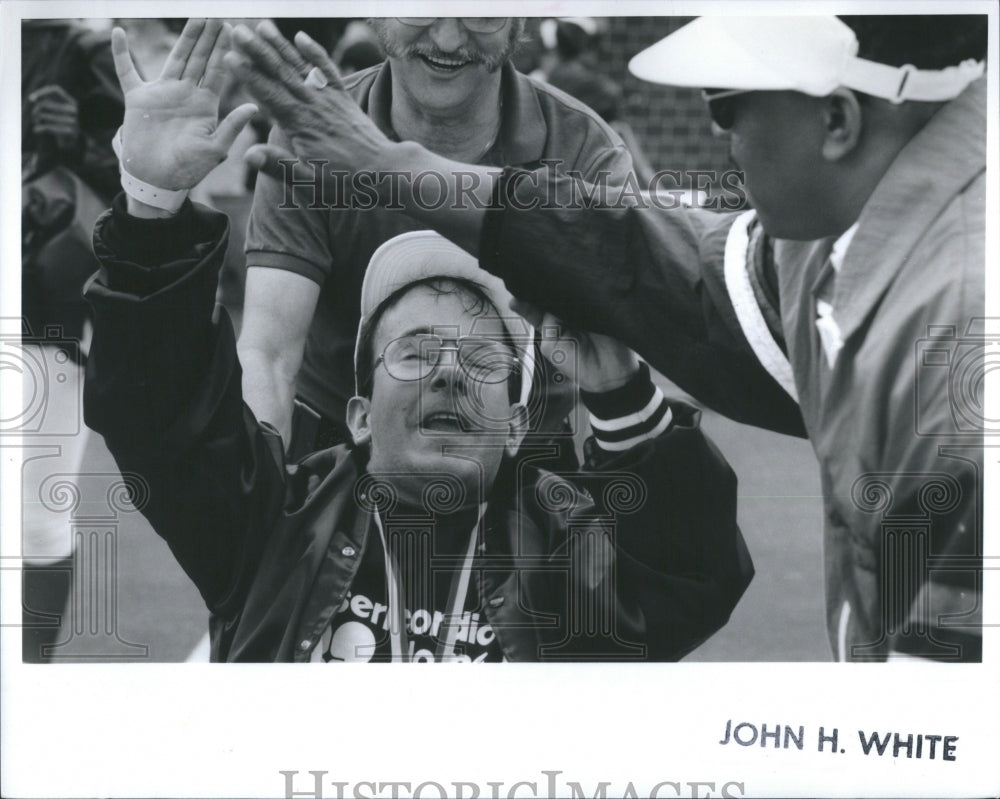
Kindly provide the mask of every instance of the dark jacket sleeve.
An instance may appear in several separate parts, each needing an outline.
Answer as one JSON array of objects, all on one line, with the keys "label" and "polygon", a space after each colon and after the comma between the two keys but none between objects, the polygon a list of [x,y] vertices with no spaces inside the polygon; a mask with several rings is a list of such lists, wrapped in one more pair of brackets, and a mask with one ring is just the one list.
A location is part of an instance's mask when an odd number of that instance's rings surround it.
[{"label": "dark jacket sleeve", "polygon": [[121,194],[110,213],[105,214],[95,227],[94,246],[101,266],[85,293],[94,309],[94,336],[87,368],[84,396],[86,424],[103,435],[121,470],[135,474],[144,483],[148,499],[142,511],[166,542],[213,612],[226,616],[237,608],[253,576],[262,546],[282,507],[284,486],[280,438],[258,424],[242,401],[240,372],[231,324],[225,314],[220,324],[211,323],[217,279],[226,247],[228,226],[225,216],[189,203],[170,220],[138,220],[127,215]]},{"label": "dark jacket sleeve", "polygon": [[693,397],[734,420],[794,435],[805,435],[799,407],[760,364],[742,332],[728,296],[722,270],[725,241],[734,216],[695,209],[665,209],[645,200],[645,207],[636,207],[637,201],[611,193],[588,202],[573,179],[535,171],[520,179],[508,170],[499,188],[496,205],[487,212],[480,243],[480,264],[503,279],[513,295],[546,309],[570,326],[617,337]]},{"label": "dark jacket sleeve", "polygon": [[652,660],[678,660],[727,623],[731,613],[754,575],[752,562],[737,522],[736,476],[722,455],[700,430],[700,412],[686,404],[673,401],[669,403],[673,419],[669,428],[656,438],[616,455],[599,451],[591,438],[587,443],[587,464],[578,484],[589,491],[600,516],[614,519],[615,579],[619,626],[624,635],[636,630]]}]

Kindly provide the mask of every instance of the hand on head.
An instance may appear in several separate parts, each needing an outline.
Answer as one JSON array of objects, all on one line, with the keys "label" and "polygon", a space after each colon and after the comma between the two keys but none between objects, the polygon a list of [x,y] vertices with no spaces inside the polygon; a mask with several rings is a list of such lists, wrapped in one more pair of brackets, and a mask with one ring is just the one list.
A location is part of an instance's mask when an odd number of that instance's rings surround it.
[{"label": "hand on head", "polygon": [[[511,303],[511,310],[527,319],[537,330],[541,331],[540,348],[542,355],[561,371],[572,371],[575,367],[577,381],[583,390],[591,392],[610,391],[623,385],[636,374],[639,367],[638,359],[634,352],[616,339],[595,333],[566,329],[554,315],[522,300],[514,299]],[[567,356],[566,342],[573,342],[576,362],[570,365],[564,361]]]}]

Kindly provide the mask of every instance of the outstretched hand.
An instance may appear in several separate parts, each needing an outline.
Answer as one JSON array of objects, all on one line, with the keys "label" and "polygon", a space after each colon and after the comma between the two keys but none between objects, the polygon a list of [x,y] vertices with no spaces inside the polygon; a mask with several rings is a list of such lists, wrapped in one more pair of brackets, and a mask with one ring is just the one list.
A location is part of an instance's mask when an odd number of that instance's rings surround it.
[{"label": "outstretched hand", "polygon": [[213,19],[188,21],[167,59],[159,78],[146,82],[139,77],[129,52],[126,33],[118,27],[112,33],[112,53],[125,101],[121,157],[125,170],[138,179],[164,189],[179,190],[192,188],[225,158],[236,137],[258,109],[252,102],[237,107],[222,122],[218,121],[220,95],[225,76],[223,58],[230,45],[230,26]]},{"label": "outstretched hand", "polygon": [[81,133],[79,121],[79,106],[76,100],[58,84],[49,84],[31,93],[28,97],[30,108],[29,112],[32,130],[36,135],[52,135],[59,150],[71,151],[77,146]]},{"label": "outstretched hand", "polygon": [[606,392],[625,385],[639,370],[639,361],[634,352],[616,339],[600,334],[566,329],[556,317],[527,302],[515,299],[511,303],[511,309],[525,318],[537,329],[541,331],[540,351],[557,369],[564,370],[569,366],[552,357],[557,352],[564,353],[565,349],[559,343],[571,339],[576,345],[576,375],[580,388],[591,393]]},{"label": "outstretched hand", "polygon": [[[353,171],[379,168],[383,163],[383,148],[391,142],[344,89],[339,72],[323,48],[302,31],[295,36],[293,47],[270,21],[264,21],[253,31],[241,25],[233,31],[234,51],[225,57],[225,62],[257,102],[268,112],[290,141],[293,152],[289,153],[270,145],[256,145],[249,149],[245,159],[251,166],[279,179],[312,180],[314,171],[302,163],[321,161],[323,173],[339,170]],[[284,169],[279,161],[287,159],[297,162],[295,172]],[[306,82],[311,72],[315,76]]]}]

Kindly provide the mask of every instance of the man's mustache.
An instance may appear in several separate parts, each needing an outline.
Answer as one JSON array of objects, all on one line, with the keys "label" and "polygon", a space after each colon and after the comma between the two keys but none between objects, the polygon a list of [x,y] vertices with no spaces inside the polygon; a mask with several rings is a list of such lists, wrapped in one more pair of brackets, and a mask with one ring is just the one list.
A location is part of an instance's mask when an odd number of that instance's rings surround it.
[{"label": "man's mustache", "polygon": [[488,60],[485,56],[477,52],[463,48],[458,50],[447,53],[436,49],[430,49],[419,45],[408,48],[406,52],[406,57],[420,56],[442,60],[466,61],[478,64],[487,64]]}]

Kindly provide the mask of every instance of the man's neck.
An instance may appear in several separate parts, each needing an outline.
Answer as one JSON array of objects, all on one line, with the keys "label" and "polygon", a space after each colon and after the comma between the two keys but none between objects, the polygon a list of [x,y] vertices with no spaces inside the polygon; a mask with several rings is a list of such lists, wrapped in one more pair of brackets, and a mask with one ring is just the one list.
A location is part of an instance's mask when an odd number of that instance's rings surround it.
[{"label": "man's neck", "polygon": [[475,163],[495,144],[501,124],[501,98],[500,91],[501,75],[499,71],[490,76],[494,83],[489,90],[470,98],[463,105],[437,111],[422,106],[393,79],[390,118],[393,129],[400,140],[416,142],[437,154],[454,160]]},{"label": "man's neck", "polygon": [[907,103],[902,106],[895,106],[883,101],[873,101],[868,110],[869,128],[879,131],[875,136],[869,133],[850,166],[851,176],[841,192],[842,200],[835,233],[840,235],[856,222],[873,194],[899,155],[946,103]]}]

